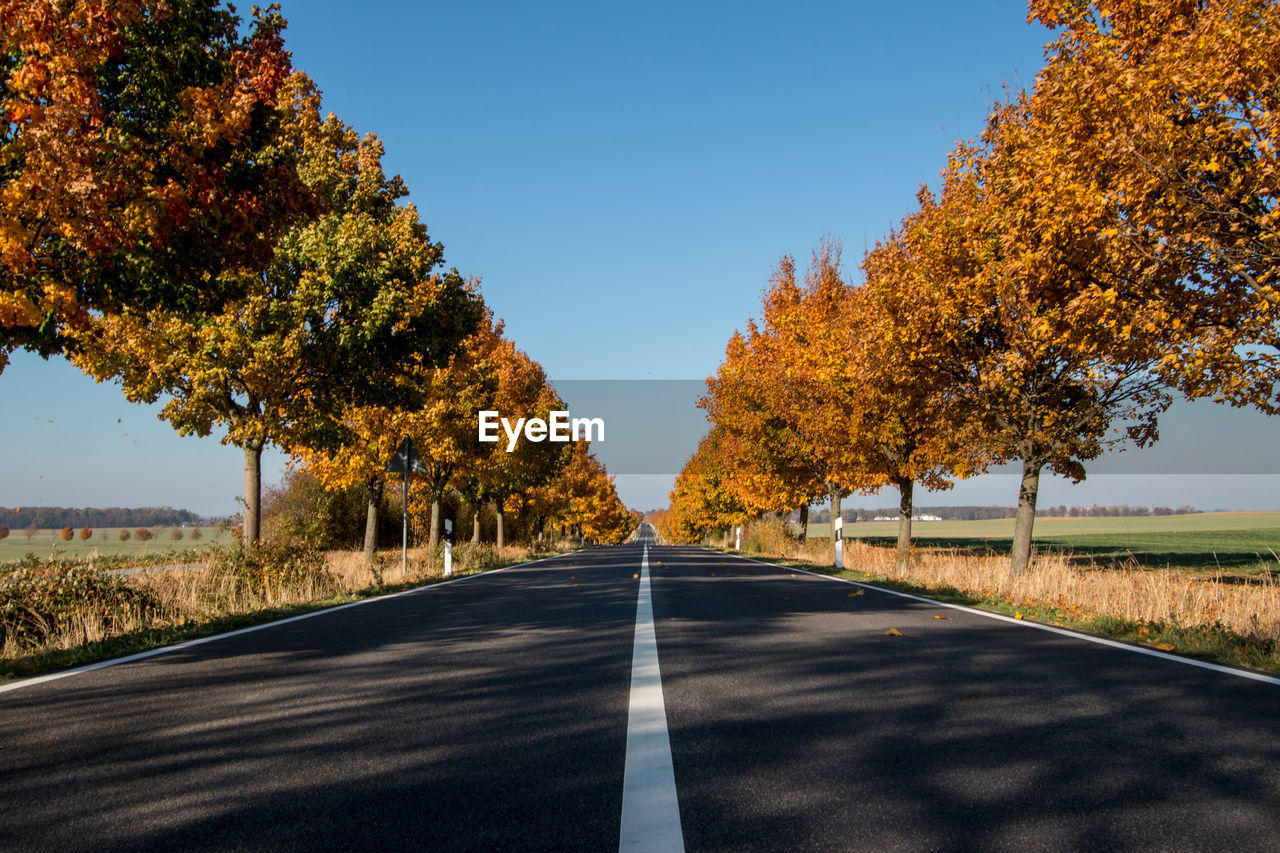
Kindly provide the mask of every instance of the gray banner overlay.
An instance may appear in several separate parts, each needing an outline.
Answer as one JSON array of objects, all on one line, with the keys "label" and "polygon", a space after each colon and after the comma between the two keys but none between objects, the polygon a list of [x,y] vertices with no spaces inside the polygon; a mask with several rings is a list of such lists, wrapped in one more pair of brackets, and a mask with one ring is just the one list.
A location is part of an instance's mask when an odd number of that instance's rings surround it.
[{"label": "gray banner overlay", "polygon": [[[703,380],[557,380],[552,382],[574,417],[602,418],[606,423],[605,441],[593,443],[592,450],[612,474],[651,474],[674,475],[680,471],[710,427],[704,411],[697,407],[697,400],[707,392]],[[1280,418],[1272,418],[1250,409],[1237,409],[1202,401],[1176,403],[1160,420],[1160,441],[1151,447],[1110,452],[1086,464],[1088,474],[1202,474],[1217,475],[1280,474]],[[1014,465],[992,467],[993,472],[1015,471]],[[513,418],[526,413],[511,413]]]}]

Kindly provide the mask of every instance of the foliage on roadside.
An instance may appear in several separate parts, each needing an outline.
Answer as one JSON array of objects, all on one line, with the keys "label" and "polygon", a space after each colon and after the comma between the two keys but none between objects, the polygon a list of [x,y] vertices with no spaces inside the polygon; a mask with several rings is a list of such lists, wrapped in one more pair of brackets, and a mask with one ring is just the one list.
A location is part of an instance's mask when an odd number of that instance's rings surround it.
[{"label": "foliage on roadside", "polygon": [[[0,645],[0,680],[101,660],[374,596],[442,581],[442,548],[411,550],[406,571],[402,571],[399,553],[383,552],[372,564],[362,552],[323,553],[303,544],[268,544],[249,549],[221,548],[211,560],[208,552],[194,555],[209,564],[176,572],[164,569],[125,576],[108,571],[118,560],[35,560],[0,568],[0,608],[15,600],[14,615],[33,594],[32,580],[8,581],[32,577],[63,596],[45,595],[76,615],[60,621],[45,619],[38,635],[28,632],[28,642],[6,637]],[[488,543],[461,543],[453,547],[453,578],[496,569],[575,547],[566,541],[536,551],[527,547],[498,548]],[[0,618],[9,618],[10,610],[0,610]]]},{"label": "foliage on roadside", "polygon": [[337,590],[337,580],[327,568],[324,553],[310,546],[291,543],[264,541],[248,546],[241,545],[214,551],[208,568],[215,578],[224,577],[243,584],[256,595],[272,600],[286,589],[308,588],[325,597]]},{"label": "foliage on roadside", "polygon": [[124,578],[110,574],[92,562],[50,562],[28,559],[18,563],[0,567],[0,644],[5,650],[38,648],[51,638],[60,635],[83,633],[87,621],[108,632],[154,616],[159,602],[146,590],[132,585]]}]

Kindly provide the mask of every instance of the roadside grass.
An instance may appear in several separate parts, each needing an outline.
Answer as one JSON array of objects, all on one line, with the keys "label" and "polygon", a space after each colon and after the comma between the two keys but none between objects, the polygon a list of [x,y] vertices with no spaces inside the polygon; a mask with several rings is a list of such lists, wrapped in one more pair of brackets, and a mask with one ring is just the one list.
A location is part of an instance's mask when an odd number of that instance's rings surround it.
[{"label": "roadside grass", "polygon": [[[190,551],[207,550],[214,547],[231,545],[234,540],[233,532],[217,527],[201,527],[199,540],[190,539],[194,528],[177,528],[161,527],[149,528],[155,537],[147,542],[141,542],[133,535],[137,528],[123,528],[130,532],[130,539],[122,542],[119,538],[120,528],[94,528],[89,540],[80,540],[78,528],[72,541],[61,540],[60,530],[41,529],[28,536],[25,530],[11,530],[8,536],[0,541],[0,564],[22,560],[32,554],[41,559],[67,559],[101,557],[118,557],[137,558],[141,563],[152,563],[168,555]],[[170,535],[171,530],[181,530],[183,538],[175,542]]]},{"label": "roadside grass", "polygon": [[906,567],[897,567],[891,542],[846,540],[844,563],[857,569],[836,572],[832,566],[830,539],[796,543],[777,525],[757,524],[744,533],[743,551],[776,563],[1031,620],[1087,632],[1220,663],[1280,674],[1280,588],[1274,563],[1253,575],[1239,568],[1235,574],[1215,569],[1214,555],[1181,546],[1188,568],[1157,568],[1133,562],[1081,562],[1076,556],[1051,549],[1038,550],[1029,573],[1012,579],[1008,573],[1008,552],[988,545],[984,550],[918,545]]},{"label": "roadside grass", "polygon": [[[158,569],[122,577],[89,560],[36,561],[6,569],[0,578],[0,682],[82,665],[378,596],[490,571],[573,549],[568,543],[556,543],[543,549],[455,544],[452,577],[443,577],[442,549],[410,549],[408,564],[402,572],[400,550],[381,552],[371,565],[361,552],[320,553],[290,546],[268,546],[256,557],[231,548],[206,553],[207,565],[184,571]],[[39,585],[46,594],[17,601],[2,595],[20,576]],[[84,593],[84,580],[100,581],[118,593],[122,587],[132,596],[126,607],[119,598]],[[30,606],[34,597],[45,603],[43,609]]]},{"label": "roadside grass", "polygon": [[[1059,554],[1075,565],[1092,568],[1177,570],[1194,574],[1234,576],[1242,583],[1280,577],[1280,512],[1233,512],[1167,516],[1099,518],[1037,518],[1034,544],[1042,554]],[[1012,541],[1012,518],[963,522],[914,522],[914,543],[918,549],[948,550],[971,555],[1008,555]],[[897,522],[864,522],[844,526],[845,537],[883,547],[896,544]],[[810,538],[829,537],[829,526],[810,525]]]}]

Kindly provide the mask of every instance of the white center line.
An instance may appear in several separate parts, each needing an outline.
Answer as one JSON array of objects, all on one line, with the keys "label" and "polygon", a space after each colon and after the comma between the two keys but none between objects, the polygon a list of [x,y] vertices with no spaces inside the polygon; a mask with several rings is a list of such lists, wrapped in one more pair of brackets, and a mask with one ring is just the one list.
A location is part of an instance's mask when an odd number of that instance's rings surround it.
[{"label": "white center line", "polygon": [[642,561],[636,618],[623,790],[619,851],[666,851],[670,853],[683,853],[684,847],[660,674],[650,590],[650,574],[645,544]]}]

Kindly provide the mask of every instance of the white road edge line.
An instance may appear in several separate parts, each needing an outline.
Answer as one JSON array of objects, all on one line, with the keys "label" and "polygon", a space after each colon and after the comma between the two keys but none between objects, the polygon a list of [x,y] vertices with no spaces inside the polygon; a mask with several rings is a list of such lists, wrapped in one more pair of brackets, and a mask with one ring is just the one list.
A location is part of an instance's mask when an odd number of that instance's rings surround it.
[{"label": "white road edge line", "polygon": [[660,853],[683,853],[684,846],[660,674],[650,586],[647,543],[643,554],[637,603],[623,789],[619,851],[656,851]]},{"label": "white road edge line", "polygon": [[[831,576],[798,568],[783,566],[747,557],[739,556],[742,560],[790,572],[798,572],[937,606],[960,611],[1020,626],[1044,631],[1117,649],[1237,677],[1280,686],[1280,678],[1242,669],[1212,663],[1072,630],[1027,620],[1019,620],[1000,614],[885,588],[870,584]],[[728,553],[702,548],[713,553]]]},{"label": "white road edge line", "polygon": [[489,576],[575,553],[575,551],[518,564],[442,582],[360,600],[218,634],[164,646],[67,670],[50,673],[0,685],[0,694],[92,671],[137,661],[181,650],[240,635],[268,629],[360,606],[404,596],[421,593],[477,578]]}]

